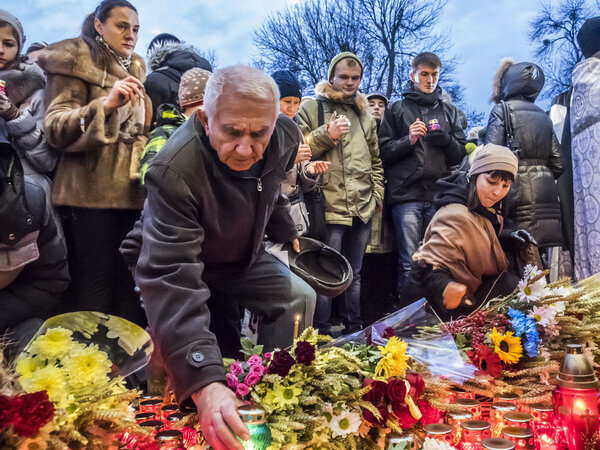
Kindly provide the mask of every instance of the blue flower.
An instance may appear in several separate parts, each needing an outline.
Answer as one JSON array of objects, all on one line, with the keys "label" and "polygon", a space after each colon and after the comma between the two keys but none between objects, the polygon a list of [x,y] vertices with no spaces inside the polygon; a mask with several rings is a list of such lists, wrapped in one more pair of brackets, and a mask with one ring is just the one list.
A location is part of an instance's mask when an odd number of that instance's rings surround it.
[{"label": "blue flower", "polygon": [[513,309],[509,307],[509,311],[508,313],[512,320],[511,321],[512,328],[515,330],[515,336],[519,337],[526,332],[527,324],[527,318],[525,314],[517,310]]},{"label": "blue flower", "polygon": [[540,341],[539,333],[536,326],[536,321],[532,318],[528,318],[527,320],[525,333],[527,341],[524,347],[527,356],[532,357],[537,357],[539,352],[538,351],[538,345]]},{"label": "blue flower", "polygon": [[526,353],[528,357],[537,357],[538,355],[538,347],[537,342],[528,340],[525,344],[524,347],[525,353]]}]

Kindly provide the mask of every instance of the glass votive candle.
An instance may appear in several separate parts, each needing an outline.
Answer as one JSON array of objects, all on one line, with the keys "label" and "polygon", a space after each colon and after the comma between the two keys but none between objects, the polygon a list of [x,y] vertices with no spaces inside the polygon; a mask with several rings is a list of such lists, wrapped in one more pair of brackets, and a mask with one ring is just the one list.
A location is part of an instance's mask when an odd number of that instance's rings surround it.
[{"label": "glass votive candle", "polygon": [[146,399],[148,400],[143,400],[139,402],[139,412],[142,413],[152,412],[158,417],[160,417],[160,408],[163,400],[157,399]]},{"label": "glass votive candle", "polygon": [[387,436],[385,450],[416,450],[420,448],[420,444],[419,440],[412,435],[400,435],[392,433]]},{"label": "glass votive candle", "polygon": [[456,388],[452,388],[452,390],[454,394],[454,398],[457,399],[475,399],[475,394],[471,392],[469,392],[461,388],[455,387]]},{"label": "glass votive candle", "polygon": [[501,438],[487,438],[482,441],[482,448],[486,450],[511,450],[515,449],[515,443],[507,439]]},{"label": "glass votive candle", "polygon": [[147,400],[151,400],[149,399],[156,400],[161,400],[161,399],[158,395],[146,393],[139,396],[140,401]]},{"label": "glass votive candle", "polygon": [[473,415],[473,419],[478,419],[481,415],[481,405],[479,401],[474,399],[456,399],[455,404],[460,407],[464,410],[469,412]]},{"label": "glass votive candle", "polygon": [[491,428],[492,437],[499,437],[504,426],[504,414],[509,412],[516,411],[516,407],[513,403],[505,402],[497,402],[492,404],[490,410],[490,416],[489,420]]},{"label": "glass votive candle", "polygon": [[432,438],[436,440],[445,442],[450,445],[454,444],[453,443],[452,430],[452,426],[445,424],[428,424],[423,427],[427,437]]},{"label": "glass votive candle", "polygon": [[505,402],[512,403],[516,405],[519,398],[518,394],[507,392],[505,393],[498,393],[494,394],[493,403],[501,402]]},{"label": "glass votive candle", "polygon": [[172,414],[178,411],[178,406],[175,404],[167,404],[162,407],[160,411],[161,411],[161,417],[163,421],[171,414]]},{"label": "glass votive candle", "polygon": [[148,413],[139,413],[135,415],[135,419],[138,423],[150,420],[154,420],[156,416],[155,415],[155,414],[151,412],[146,412]]},{"label": "glass votive candle", "polygon": [[151,430],[151,436],[155,436],[157,432],[161,430],[163,428],[163,424],[164,423],[159,420],[148,420],[150,421],[146,421],[139,423],[139,426],[148,430]]},{"label": "glass votive candle", "polygon": [[481,445],[483,440],[491,437],[490,422],[479,420],[468,420],[461,423],[462,432],[461,449],[468,450],[478,450],[482,448]]},{"label": "glass votive candle", "polygon": [[523,412],[517,411],[510,412],[506,412],[504,415],[504,426],[510,427],[530,428],[532,418],[531,414]]},{"label": "glass votive candle", "polygon": [[536,403],[529,405],[530,414],[532,415],[532,428],[535,433],[535,431],[537,426],[541,425],[550,424],[554,424],[554,412],[553,405],[549,403]]},{"label": "glass votive candle", "polygon": [[462,431],[461,425],[464,421],[473,419],[473,415],[468,411],[463,410],[459,412],[448,412],[446,422],[453,427],[453,439],[455,444],[459,443],[461,439]]},{"label": "glass votive candle", "polygon": [[181,432],[177,430],[164,430],[159,432],[155,436],[155,440],[159,445],[161,450],[164,449],[183,449],[183,436]]},{"label": "glass votive candle", "polygon": [[533,450],[534,446],[533,431],[529,428],[525,428],[510,426],[502,429],[502,435],[503,437],[512,441],[515,443],[515,448],[522,450]]},{"label": "glass votive candle", "polygon": [[167,416],[164,422],[165,426],[165,429],[180,429],[180,428],[173,425],[177,424],[180,420],[188,416],[188,414],[181,412],[174,412],[176,413],[172,413]]}]

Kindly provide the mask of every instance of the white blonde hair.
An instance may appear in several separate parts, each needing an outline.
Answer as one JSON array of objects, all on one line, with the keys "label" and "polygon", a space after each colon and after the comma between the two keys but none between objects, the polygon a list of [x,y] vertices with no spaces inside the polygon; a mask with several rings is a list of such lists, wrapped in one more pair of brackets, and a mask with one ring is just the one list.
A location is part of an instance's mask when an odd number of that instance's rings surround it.
[{"label": "white blonde hair", "polygon": [[276,115],[279,113],[279,99],[280,95],[278,87],[274,80],[264,71],[248,66],[240,65],[236,65],[217,70],[209,79],[206,85],[204,97],[203,111],[209,116],[214,114],[218,98],[223,92],[226,85],[229,85],[237,95],[264,101],[273,101]]}]

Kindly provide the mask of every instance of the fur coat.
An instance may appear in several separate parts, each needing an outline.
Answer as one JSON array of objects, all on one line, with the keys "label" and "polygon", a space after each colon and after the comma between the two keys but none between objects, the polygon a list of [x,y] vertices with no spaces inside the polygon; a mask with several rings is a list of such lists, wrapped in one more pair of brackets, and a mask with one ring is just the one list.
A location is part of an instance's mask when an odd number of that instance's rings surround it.
[{"label": "fur coat", "polygon": [[89,48],[81,38],[75,38],[62,41],[46,47],[40,55],[38,63],[47,73],[46,101],[47,109],[45,120],[46,135],[49,143],[62,153],[54,180],[53,201],[55,205],[94,208],[142,209],[144,193],[138,182],[130,179],[130,174],[138,173],[141,154],[147,140],[145,133],[149,116],[146,110],[149,106],[149,100],[132,105],[128,103],[107,116],[104,112],[103,103],[115,82],[131,75],[143,82],[145,78],[145,66],[142,58],[134,53],[129,71],[122,68],[115,59],[108,68],[102,69],[92,60]]}]

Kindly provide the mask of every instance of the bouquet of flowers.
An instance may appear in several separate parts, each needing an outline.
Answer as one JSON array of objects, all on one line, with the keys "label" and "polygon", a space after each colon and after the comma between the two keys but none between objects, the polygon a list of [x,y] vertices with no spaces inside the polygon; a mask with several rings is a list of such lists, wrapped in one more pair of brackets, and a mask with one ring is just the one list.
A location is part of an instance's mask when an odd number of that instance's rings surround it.
[{"label": "bouquet of flowers", "polygon": [[548,286],[545,277],[546,273],[528,265],[517,289],[509,296],[488,301],[467,317],[433,327],[423,327],[421,337],[426,338],[431,332],[448,331],[453,335],[458,346],[478,369],[478,377],[465,383],[462,387],[479,395],[491,397],[497,392],[514,392],[520,394],[522,403],[532,403],[551,400],[551,393],[554,387],[551,383],[559,369],[567,342],[577,342],[585,345],[585,351],[590,359],[598,361],[599,354],[597,343],[598,337],[600,294],[597,277],[583,282],[577,287],[571,287],[567,279]]},{"label": "bouquet of flowers", "polygon": [[423,424],[440,422],[443,413],[429,404],[425,394],[425,383],[420,374],[410,371],[411,359],[407,353],[407,343],[396,336],[389,336],[382,345],[367,343],[334,342],[331,346],[331,338],[319,335],[317,331],[309,327],[294,343],[290,351],[282,350],[263,354],[261,346],[255,346],[247,339],[242,340],[242,352],[248,356],[247,361],[228,361],[228,386],[242,399],[259,403],[265,410],[273,440],[271,448],[384,448],[386,437],[391,432],[404,433]]},{"label": "bouquet of flowers", "polygon": [[61,315],[47,320],[19,357],[13,370],[4,362],[5,385],[10,384],[12,395],[0,395],[0,448],[7,448],[76,448],[106,448],[113,444],[115,432],[137,429],[130,402],[137,397],[138,392],[127,389],[123,378],[146,364],[152,351],[152,343],[148,334],[141,328],[121,318],[93,312],[80,312]]}]

